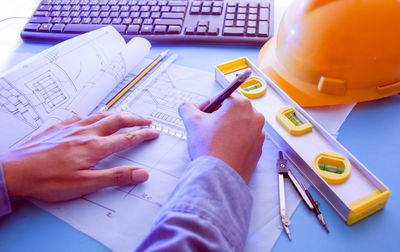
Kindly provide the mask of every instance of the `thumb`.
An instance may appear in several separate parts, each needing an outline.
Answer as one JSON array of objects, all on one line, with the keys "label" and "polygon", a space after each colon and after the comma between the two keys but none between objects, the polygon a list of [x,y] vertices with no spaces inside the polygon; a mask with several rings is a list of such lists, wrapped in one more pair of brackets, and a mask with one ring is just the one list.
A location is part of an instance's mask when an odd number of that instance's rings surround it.
[{"label": "thumb", "polygon": [[99,170],[95,170],[87,171],[85,172],[90,172],[90,178],[89,187],[94,191],[105,187],[116,186],[120,186],[136,184],[143,183],[148,179],[149,175],[147,171],[143,168],[124,166],[120,166],[122,167],[117,167],[109,169]]}]

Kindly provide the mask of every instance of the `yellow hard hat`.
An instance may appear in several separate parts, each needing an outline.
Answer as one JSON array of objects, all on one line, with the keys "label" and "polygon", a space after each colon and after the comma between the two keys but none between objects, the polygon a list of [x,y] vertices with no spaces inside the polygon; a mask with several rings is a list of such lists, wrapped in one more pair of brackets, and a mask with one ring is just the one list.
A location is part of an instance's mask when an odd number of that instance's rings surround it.
[{"label": "yellow hard hat", "polygon": [[268,41],[260,51],[258,62],[259,68],[301,106],[319,106],[371,100],[389,96],[400,92],[400,0],[295,0],[286,12],[282,19],[277,36]]}]

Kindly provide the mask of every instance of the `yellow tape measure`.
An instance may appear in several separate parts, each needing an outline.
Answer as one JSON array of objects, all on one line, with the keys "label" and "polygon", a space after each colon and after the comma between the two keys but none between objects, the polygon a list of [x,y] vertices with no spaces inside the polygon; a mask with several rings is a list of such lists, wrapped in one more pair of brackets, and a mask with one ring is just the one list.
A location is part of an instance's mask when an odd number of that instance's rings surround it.
[{"label": "yellow tape measure", "polygon": [[257,98],[263,96],[266,92],[267,85],[265,81],[258,77],[255,76],[251,77],[239,87],[239,91],[245,96],[252,99]]}]

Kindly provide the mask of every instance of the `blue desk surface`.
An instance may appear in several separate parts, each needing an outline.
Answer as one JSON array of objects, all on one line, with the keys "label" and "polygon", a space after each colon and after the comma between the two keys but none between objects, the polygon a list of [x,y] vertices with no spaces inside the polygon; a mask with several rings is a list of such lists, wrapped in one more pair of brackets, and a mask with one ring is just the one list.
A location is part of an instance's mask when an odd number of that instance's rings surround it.
[{"label": "blue desk surface", "polygon": [[[382,210],[352,226],[347,226],[318,194],[314,192],[316,200],[321,202],[320,208],[323,213],[331,231],[329,235],[324,231],[312,213],[306,208],[304,204],[300,204],[291,219],[292,223],[290,227],[292,233],[293,241],[289,241],[283,232],[274,247],[274,251],[359,251],[395,251],[400,249],[400,242],[396,231],[400,226],[400,218],[398,212],[400,208],[400,183],[399,179],[400,149],[400,132],[398,128],[400,124],[400,96],[394,96],[389,98],[358,104],[344,123],[340,130],[338,140],[354,154],[373,173],[390,188],[391,194],[387,206]],[[73,228],[66,223],[22,199],[13,199],[13,213],[0,219],[0,251],[109,251],[102,244]],[[190,67],[198,68],[210,72],[214,71],[215,65],[244,56],[257,63],[258,49],[209,47],[203,46],[167,46],[173,53],[177,53],[179,57],[176,63]],[[149,56],[153,58],[166,48],[166,46],[154,46]],[[29,44],[25,44],[16,49],[24,52],[28,48],[38,48]],[[49,45],[43,45],[39,50],[45,49]]]}]

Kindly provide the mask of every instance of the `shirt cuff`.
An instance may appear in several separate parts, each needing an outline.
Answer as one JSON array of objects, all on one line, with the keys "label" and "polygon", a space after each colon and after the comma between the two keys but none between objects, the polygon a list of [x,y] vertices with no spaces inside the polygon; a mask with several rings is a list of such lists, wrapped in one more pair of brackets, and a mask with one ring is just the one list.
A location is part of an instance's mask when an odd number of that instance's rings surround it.
[{"label": "shirt cuff", "polygon": [[3,172],[2,164],[0,158],[0,216],[2,216],[11,213],[12,210],[11,207],[10,199],[9,198],[5,180]]},{"label": "shirt cuff", "polygon": [[161,212],[161,216],[170,212],[178,212],[191,214],[195,214],[201,218],[209,221],[220,230],[223,235],[232,248],[236,248],[243,249],[247,235],[251,211],[253,200],[249,188],[242,178],[226,163],[216,158],[209,156],[203,156],[191,162],[182,178]]}]

